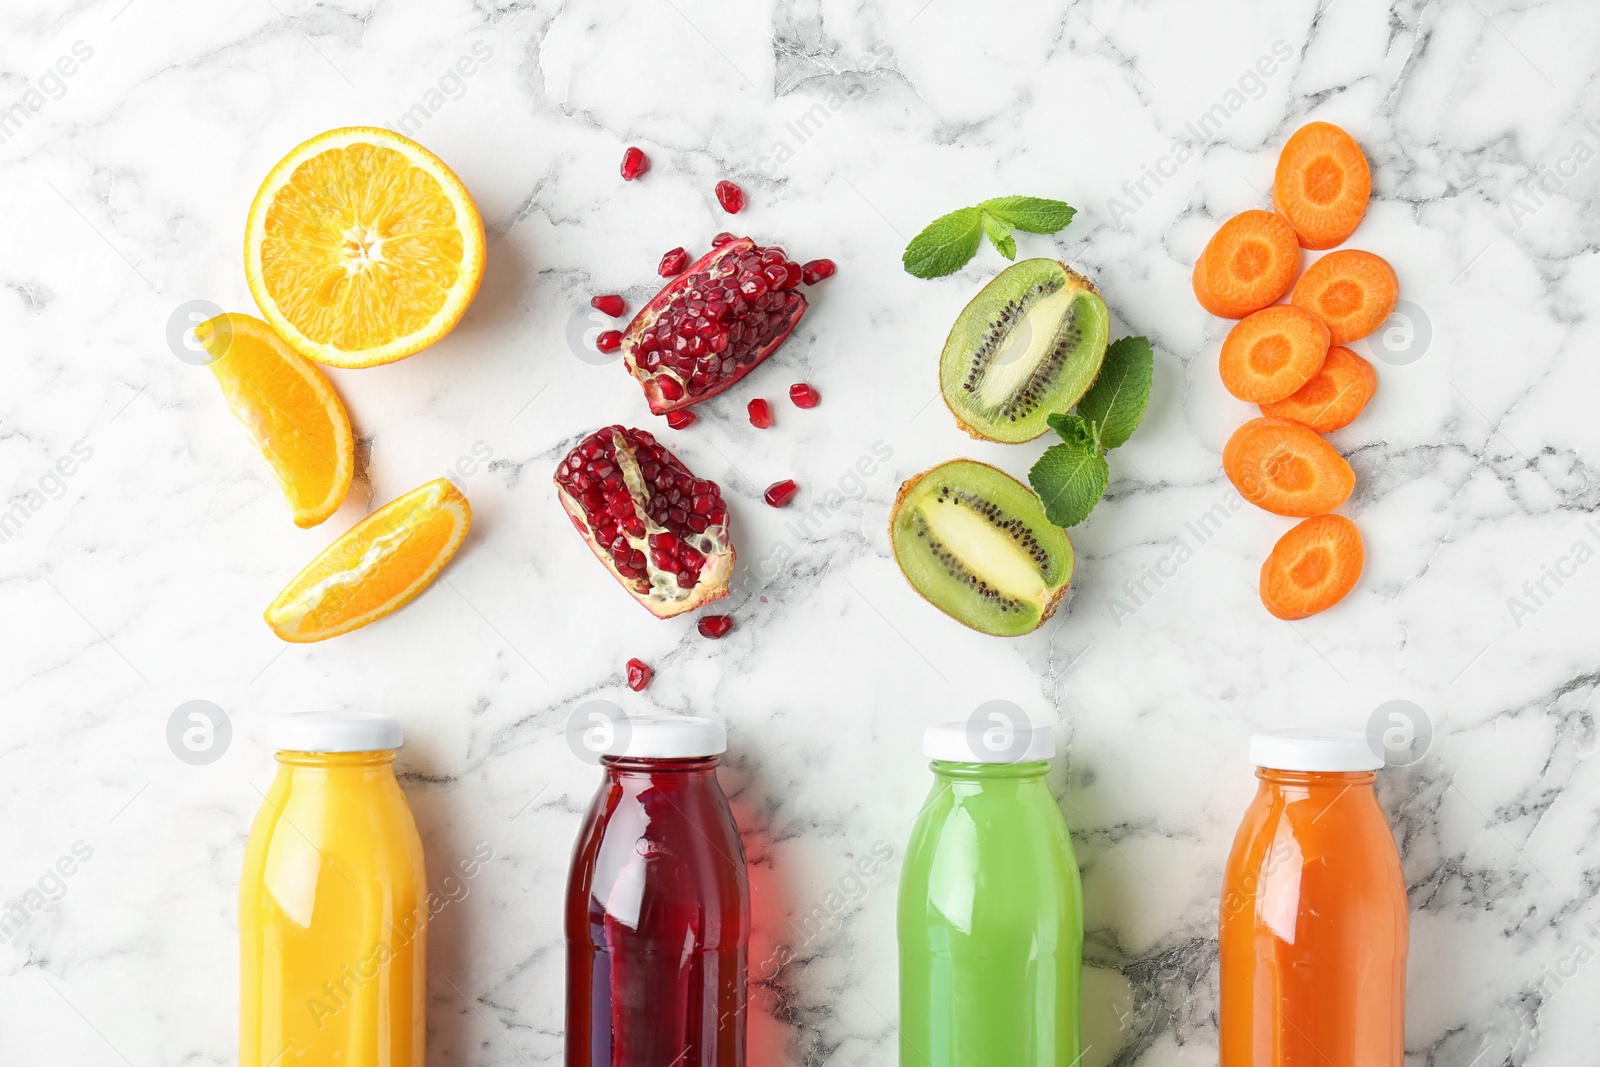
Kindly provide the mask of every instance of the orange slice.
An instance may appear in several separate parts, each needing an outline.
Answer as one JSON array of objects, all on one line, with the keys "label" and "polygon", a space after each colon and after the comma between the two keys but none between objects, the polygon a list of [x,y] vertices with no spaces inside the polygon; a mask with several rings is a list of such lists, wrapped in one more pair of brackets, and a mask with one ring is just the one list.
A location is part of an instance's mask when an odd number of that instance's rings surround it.
[{"label": "orange slice", "polygon": [[251,206],[244,240],[247,283],[264,317],[298,351],[312,360],[338,367],[368,367],[398,360],[439,340],[454,327],[477,292],[485,261],[484,232],[479,213],[463,184],[439,158],[404,136],[379,128],[353,127],[328,131],[301,144],[275,166],[263,182]]},{"label": "orange slice", "polygon": [[466,498],[449,480],[440,477],[390,502],[347,531],[306,566],[283,590],[264,613],[267,623],[282,640],[293,642],[315,642],[349,632],[393,612],[422,593],[459,548],[471,525],[471,508]]},{"label": "orange slice", "polygon": [[303,528],[319,524],[335,512],[345,498],[353,477],[353,435],[345,408],[327,377],[317,366],[290,348],[265,322],[247,315],[224,313],[196,326],[195,337],[213,358],[209,365],[235,417],[242,423],[271,468],[289,504],[295,524]]}]

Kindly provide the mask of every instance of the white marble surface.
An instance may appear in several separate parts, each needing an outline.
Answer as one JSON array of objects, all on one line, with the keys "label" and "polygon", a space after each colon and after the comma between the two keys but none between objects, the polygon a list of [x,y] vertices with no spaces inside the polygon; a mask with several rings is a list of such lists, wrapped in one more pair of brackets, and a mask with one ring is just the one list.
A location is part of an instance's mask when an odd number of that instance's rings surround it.
[{"label": "white marble surface", "polygon": [[[929,780],[917,748],[921,726],[1005,698],[1060,726],[1066,752],[1056,776],[1084,872],[1088,942],[1084,1002],[1091,1065],[1214,1063],[1217,976],[1214,916],[1222,862],[1253,785],[1243,743],[1264,724],[1362,725],[1385,700],[1413,700],[1435,730],[1426,758],[1385,774],[1380,793],[1401,837],[1412,907],[1408,1064],[1568,1064],[1591,1058],[1600,1036],[1600,778],[1594,758],[1595,622],[1600,286],[1600,10],[1583,0],[1182,4],[1178,2],[563,4],[12,0],[0,14],[0,108],[25,105],[0,147],[0,490],[27,515],[0,548],[0,900],[59,895],[0,946],[0,1063],[171,1065],[232,1063],[235,1037],[235,890],[244,837],[272,767],[254,732],[266,712],[327,706],[387,709],[406,721],[405,780],[436,874],[486,842],[496,857],[437,921],[431,947],[430,1064],[559,1064],[563,960],[558,912],[571,840],[597,776],[564,743],[566,716],[587,698],[724,716],[736,744],[724,778],[748,837],[761,924],[755,960],[787,940],[800,956],[758,989],[752,1064],[894,1063],[894,881],[907,828]],[[987,249],[960,275],[927,283],[900,271],[904,241],[938,213],[1008,192],[1062,197],[1082,211],[1058,238],[1021,237],[1023,254],[1060,256],[1099,281],[1122,331],[1148,334],[1157,346],[1157,384],[1146,426],[1112,458],[1112,494],[1073,536],[1081,564],[1071,600],[1041,633],[1009,642],[964,631],[914,597],[887,556],[886,507],[904,476],[960,453],[1024,473],[1041,447],[973,444],[934,400],[936,354],[955,312],[1001,262]],[[352,500],[324,527],[300,532],[204,371],[175,359],[163,336],[174,309],[194,298],[252,312],[238,254],[247,202],[270,165],[304,137],[334,125],[393,123],[419,102],[430,113],[415,134],[460,172],[493,229],[483,290],[456,332],[432,350],[382,370],[334,373],[364,445]],[[1264,614],[1252,584],[1283,521],[1245,507],[1199,545],[1186,526],[1229,497],[1218,452],[1248,409],[1221,390],[1213,363],[1226,324],[1201,313],[1187,287],[1190,263],[1221,217],[1263,204],[1279,144],[1311,116],[1346,124],[1373,160],[1374,202],[1353,242],[1390,258],[1430,340],[1380,368],[1378,399],[1334,440],[1359,473],[1349,511],[1369,545],[1366,575],[1340,608],[1291,627]],[[685,432],[662,434],[693,468],[725,486],[750,589],[720,644],[645,614],[604,575],[559,513],[549,475],[576,437],[610,421],[660,426],[620,367],[577,354],[591,292],[645,293],[664,248],[701,249],[726,222],[710,190],[724,176],[743,183],[751,204],[735,228],[841,265],[785,348]],[[477,523],[447,579],[390,620],[319,646],[283,647],[259,612],[306,559],[369,508],[475,455],[493,460],[456,468]],[[213,700],[233,717],[232,747],[206,767],[179,762],[164,741],[169,714],[190,699]],[[787,932],[880,840],[898,857],[812,939]],[[771,512],[758,493],[783,475],[805,487],[791,512]],[[648,702],[618,680],[630,654],[657,666]],[[624,186],[616,165],[630,142],[654,159],[646,180]],[[755,394],[777,399],[778,427],[752,430],[742,407]],[[58,888],[45,873],[79,841],[91,853]],[[765,584],[747,569],[783,544],[793,558]],[[802,378],[825,397],[810,413],[779,399]],[[1574,572],[1535,604],[1523,587],[1557,567]],[[878,441],[892,456],[857,483],[848,472]],[[1172,573],[1132,605],[1123,589],[1149,569]],[[59,481],[48,473],[79,441],[92,454]],[[786,525],[839,489],[806,531]],[[71,78],[42,77],[79,48]]]}]

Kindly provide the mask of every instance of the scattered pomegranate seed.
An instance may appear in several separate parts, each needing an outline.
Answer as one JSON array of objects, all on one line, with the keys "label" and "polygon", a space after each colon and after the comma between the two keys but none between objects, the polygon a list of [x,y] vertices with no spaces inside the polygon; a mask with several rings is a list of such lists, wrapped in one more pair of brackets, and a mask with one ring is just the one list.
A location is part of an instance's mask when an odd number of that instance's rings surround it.
[{"label": "scattered pomegranate seed", "polygon": [[626,664],[626,674],[628,687],[637,692],[645,689],[650,683],[653,677],[653,669],[647,664],[636,658],[630,658]]},{"label": "scattered pomegranate seed", "polygon": [[590,302],[592,307],[613,318],[621,317],[625,313],[626,303],[620,295],[611,294],[592,297]]},{"label": "scattered pomegranate seed", "polygon": [[650,164],[648,158],[639,148],[630,146],[625,151],[621,167],[621,175],[625,181],[633,181],[648,171]]},{"label": "scattered pomegranate seed", "polygon": [[786,506],[797,493],[798,487],[795,481],[791,479],[786,479],[774,483],[765,490],[764,499],[771,507],[778,508]]},{"label": "scattered pomegranate seed", "polygon": [[801,268],[803,281],[808,286],[833,276],[836,270],[836,265],[832,260],[824,258],[807,262]]},{"label": "scattered pomegranate seed", "polygon": [[762,398],[757,398],[750,401],[747,408],[749,420],[753,426],[763,429],[772,427],[774,423],[769,402]]},{"label": "scattered pomegranate seed", "polygon": [[715,187],[715,194],[719,202],[725,211],[731,214],[737,214],[745,204],[744,192],[740,187],[731,181],[724,180],[718,182]]},{"label": "scattered pomegranate seed", "polygon": [[728,232],[724,231],[719,233],[713,238],[711,243],[713,248],[721,247],[721,246],[737,239],[735,235]]},{"label": "scattered pomegranate seed", "polygon": [[608,353],[617,351],[621,344],[622,336],[621,331],[609,330],[600,333],[596,339],[596,347],[600,352]]},{"label": "scattered pomegranate seed", "polygon": [[665,417],[669,426],[674,429],[683,429],[694,423],[698,417],[691,411],[685,409],[668,412]]},{"label": "scattered pomegranate seed", "polygon": [[796,383],[790,387],[789,394],[794,405],[803,409],[808,409],[816,407],[820,401],[820,396],[815,388],[806,383]]},{"label": "scattered pomegranate seed", "polygon": [[662,258],[658,267],[658,272],[662,277],[671,278],[683,273],[689,264],[691,258],[683,247],[677,247],[666,253]]},{"label": "scattered pomegranate seed", "polygon": [[699,632],[702,636],[713,639],[718,639],[730,632],[734,624],[733,617],[726,615],[704,615],[699,620],[697,626]]}]

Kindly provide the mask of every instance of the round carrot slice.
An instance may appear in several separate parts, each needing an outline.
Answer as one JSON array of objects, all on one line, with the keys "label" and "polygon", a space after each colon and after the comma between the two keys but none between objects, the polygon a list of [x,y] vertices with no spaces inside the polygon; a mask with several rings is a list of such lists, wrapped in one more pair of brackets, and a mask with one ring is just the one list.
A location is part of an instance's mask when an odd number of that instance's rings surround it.
[{"label": "round carrot slice", "polygon": [[1219,364],[1223,384],[1236,398],[1255,403],[1268,403],[1285,399],[1307,384],[1319,371],[1329,350],[1329,329],[1320,319],[1306,311],[1289,305],[1276,305],[1251,314],[1233,326],[1223,344]]},{"label": "round carrot slice", "polygon": [[1324,514],[1339,506],[1354,488],[1354,474],[1348,463],[1320,435],[1299,422],[1262,416],[1243,424],[1230,438],[1223,451],[1223,464],[1226,475],[1245,500],[1275,514],[1298,517]]},{"label": "round carrot slice", "polygon": [[1280,154],[1273,187],[1273,206],[1292,224],[1301,247],[1317,250],[1331,248],[1343,242],[1354,232],[1364,214],[1371,191],[1371,176],[1368,162],[1357,142],[1342,128],[1319,120],[1301,127],[1289,139]]},{"label": "round carrot slice", "polygon": [[1301,422],[1319,433],[1328,433],[1348,425],[1364,408],[1374,395],[1377,387],[1377,376],[1371,364],[1348,348],[1333,345],[1329,350],[1321,369],[1297,392],[1285,399],[1260,405],[1263,415]]},{"label": "round carrot slice", "polygon": [[1381,257],[1369,252],[1351,249],[1331,252],[1309,266],[1294,286],[1290,303],[1311,312],[1328,325],[1333,345],[1343,345],[1366,336],[1383,324],[1394,310],[1398,297],[1398,282],[1392,267]]},{"label": "round carrot slice", "polygon": [[1328,514],[1309,518],[1293,527],[1277,542],[1261,570],[1259,587],[1261,600],[1269,612],[1280,619],[1297,620],[1325,610],[1342,600],[1356,584],[1364,565],[1364,546],[1356,525],[1344,516]]},{"label": "round carrot slice", "polygon": [[1299,266],[1299,249],[1294,229],[1282,216],[1264,210],[1248,210],[1230,219],[1221,226],[1195,262],[1191,283],[1198,301],[1211,313],[1225,318],[1240,318],[1270,305],[1291,288]]}]

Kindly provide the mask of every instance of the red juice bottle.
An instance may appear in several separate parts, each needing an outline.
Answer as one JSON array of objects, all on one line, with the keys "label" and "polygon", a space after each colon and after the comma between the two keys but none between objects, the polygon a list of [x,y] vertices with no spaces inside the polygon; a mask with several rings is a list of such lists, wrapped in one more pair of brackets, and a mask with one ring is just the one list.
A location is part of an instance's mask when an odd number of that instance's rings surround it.
[{"label": "red juice bottle", "polygon": [[722,725],[703,718],[652,715],[622,721],[600,761],[605,775],[588,811],[575,848],[566,901],[567,977],[566,1065],[570,1067],[740,1067],[745,1064],[747,951],[750,929],[749,889],[742,842],[715,772],[727,742]]}]

